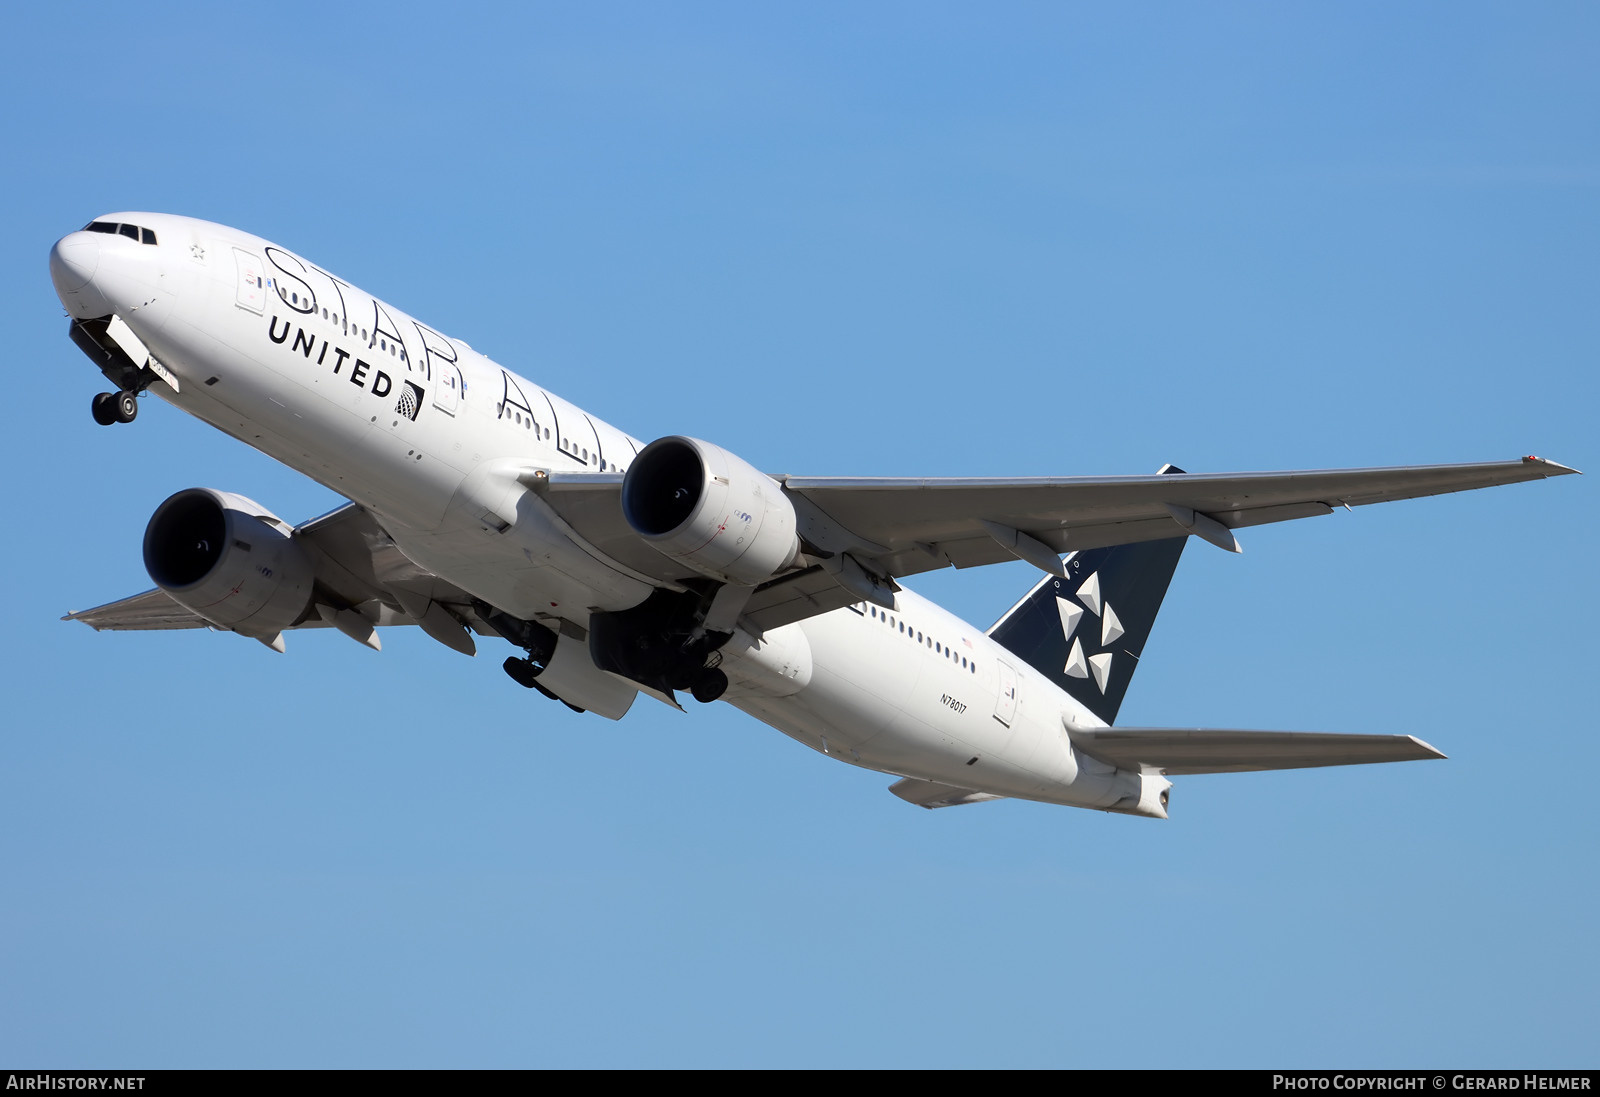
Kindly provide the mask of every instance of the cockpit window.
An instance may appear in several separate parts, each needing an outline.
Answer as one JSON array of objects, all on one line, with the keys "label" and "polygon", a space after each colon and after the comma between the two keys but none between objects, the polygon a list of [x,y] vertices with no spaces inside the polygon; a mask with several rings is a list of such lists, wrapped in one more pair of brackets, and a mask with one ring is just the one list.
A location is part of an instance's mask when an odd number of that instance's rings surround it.
[{"label": "cockpit window", "polygon": [[157,239],[153,230],[133,225],[99,221],[93,221],[84,227],[84,231],[88,231],[115,235],[119,234],[146,245],[157,245]]}]

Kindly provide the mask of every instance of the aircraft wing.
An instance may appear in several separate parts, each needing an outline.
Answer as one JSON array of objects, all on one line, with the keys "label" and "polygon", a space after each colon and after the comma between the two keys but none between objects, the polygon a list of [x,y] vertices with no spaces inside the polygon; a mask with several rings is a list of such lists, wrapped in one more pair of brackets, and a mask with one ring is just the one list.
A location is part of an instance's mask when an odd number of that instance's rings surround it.
[{"label": "aircraft wing", "polygon": [[[309,551],[315,565],[317,590],[314,602],[330,612],[326,616],[314,611],[293,628],[340,627],[342,631],[361,633],[362,642],[378,646],[369,628],[416,623],[458,651],[472,647],[462,628],[463,623],[480,633],[494,632],[476,616],[471,595],[416,566],[399,551],[390,537],[366,511],[352,503],[295,527],[293,538]],[[158,588],[104,605],[68,614],[62,620],[83,622],[98,630],[163,630],[213,627],[205,619],[183,607]],[[436,606],[443,606],[451,619],[441,618]],[[341,611],[357,615],[338,620]]]},{"label": "aircraft wing", "polygon": [[88,610],[71,612],[61,619],[69,621],[81,621],[98,630],[167,630],[210,627],[207,621],[179,605],[161,590],[153,589],[143,593]]},{"label": "aircraft wing", "polygon": [[[1236,552],[1234,529],[1331,513],[1334,508],[1421,497],[1566,475],[1577,470],[1536,457],[1500,462],[1339,470],[1192,474],[1170,468],[1157,475],[1010,479],[893,479],[777,477],[797,511],[800,531],[815,563],[759,587],[742,618],[758,628],[771,628],[857,602],[881,600],[893,592],[896,579],[947,566],[965,568],[1021,558],[1049,571],[1058,571],[1060,554],[1075,550],[1162,539],[1191,533]],[[538,482],[542,497],[578,534],[602,552],[666,583],[691,575],[655,552],[627,526],[620,505],[621,475],[552,472]]]},{"label": "aircraft wing", "polygon": [[942,566],[970,567],[1018,557],[990,527],[1022,531],[1056,553],[1167,538],[1198,530],[1191,517],[1209,518],[1226,530],[1330,513],[1334,508],[1430,496],[1568,474],[1577,471],[1536,457],[1504,462],[1363,469],[1241,473],[1169,473],[1135,476],[1019,479],[902,480],[782,478],[786,489],[824,513],[864,550],[898,577]]},{"label": "aircraft wing", "polygon": [[[1059,554],[1082,549],[1168,538],[1190,533],[1237,552],[1233,529],[1329,513],[1337,506],[1351,507],[1546,478],[1577,471],[1530,456],[1516,461],[1391,468],[1231,474],[1162,474],[1143,476],[994,479],[886,479],[777,477],[796,510],[810,564],[759,586],[740,619],[757,630],[770,629],[865,600],[889,604],[897,579],[946,566],[971,567],[1021,558],[1049,571],[1060,569]],[[473,646],[462,626],[492,635],[493,629],[477,617],[470,594],[411,563],[367,511],[350,503],[296,528],[293,534],[315,557],[320,600],[338,610],[352,610],[375,626],[415,623],[457,651]],[[542,499],[581,544],[646,578],[672,586],[695,574],[656,551],[628,526],[620,505],[622,474],[527,470],[516,478]],[[181,629],[207,625],[157,589],[66,617],[101,629]],[[311,616],[294,627],[341,626],[328,618]]]}]

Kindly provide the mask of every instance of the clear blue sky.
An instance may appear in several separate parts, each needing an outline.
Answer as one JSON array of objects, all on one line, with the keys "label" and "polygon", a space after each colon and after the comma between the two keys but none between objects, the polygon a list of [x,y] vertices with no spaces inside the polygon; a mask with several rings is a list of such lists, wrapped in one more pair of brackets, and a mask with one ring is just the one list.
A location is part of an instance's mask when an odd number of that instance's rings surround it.
[{"label": "clear blue sky", "polygon": [[[145,520],[167,494],[195,484],[241,492],[296,522],[337,504],[327,490],[152,401],[132,428],[98,429],[88,411],[101,380],[70,342],[45,263],[53,239],[107,210],[153,209],[213,218],[277,240],[645,439],[680,432],[710,438],[771,472],[876,475],[1028,475],[1380,465],[1541,455],[1595,471],[1600,208],[1600,9],[1588,4],[1097,5],[282,5],[23,5],[7,17],[0,281],[13,380],[0,452],[10,473],[0,778],[0,1066],[1596,1066],[1595,477],[1591,475],[1247,531],[1242,558],[1191,547],[1122,714],[1127,723],[1416,733],[1451,755],[1449,762],[1178,780],[1169,823],[1012,802],[927,813],[889,796],[887,777],[835,764],[723,705],[677,713],[643,699],[621,724],[570,714],[506,680],[493,644],[469,661],[414,631],[388,634],[378,656],[334,633],[291,635],[285,657],[227,634],[95,634],[58,616],[148,587],[138,553]],[[1034,579],[1021,565],[924,578],[912,585],[985,626]]]}]

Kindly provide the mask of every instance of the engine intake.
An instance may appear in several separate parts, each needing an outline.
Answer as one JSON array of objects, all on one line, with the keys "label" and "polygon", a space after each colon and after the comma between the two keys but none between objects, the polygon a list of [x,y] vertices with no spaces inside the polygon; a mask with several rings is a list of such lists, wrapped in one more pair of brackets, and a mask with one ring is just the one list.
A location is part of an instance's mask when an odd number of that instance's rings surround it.
[{"label": "engine intake", "polygon": [[143,547],[144,564],[153,581],[179,604],[217,627],[269,639],[302,619],[310,608],[316,568],[304,549],[292,539],[292,527],[253,501],[239,495],[194,487],[171,496],[159,506],[146,528]]},{"label": "engine intake", "polygon": [[794,563],[800,551],[795,510],[778,482],[718,446],[693,438],[671,435],[648,444],[625,473],[622,491],[622,509],[631,528],[661,553],[702,574],[730,583],[753,585],[771,578]]}]

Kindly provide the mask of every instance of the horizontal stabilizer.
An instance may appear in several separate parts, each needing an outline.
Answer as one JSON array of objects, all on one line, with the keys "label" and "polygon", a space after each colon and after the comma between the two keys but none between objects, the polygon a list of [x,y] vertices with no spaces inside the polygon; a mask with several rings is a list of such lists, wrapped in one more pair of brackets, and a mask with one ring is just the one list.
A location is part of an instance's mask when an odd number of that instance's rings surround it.
[{"label": "horizontal stabilizer", "polygon": [[930,809],[974,803],[1004,798],[998,794],[986,793],[924,780],[905,778],[888,787],[890,792],[907,802]]},{"label": "horizontal stabilizer", "polygon": [[1169,775],[1259,771],[1444,758],[1442,753],[1414,736],[1216,729],[1112,728],[1069,731],[1074,746],[1091,757],[1124,770],[1158,770]]}]

